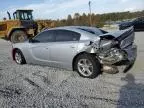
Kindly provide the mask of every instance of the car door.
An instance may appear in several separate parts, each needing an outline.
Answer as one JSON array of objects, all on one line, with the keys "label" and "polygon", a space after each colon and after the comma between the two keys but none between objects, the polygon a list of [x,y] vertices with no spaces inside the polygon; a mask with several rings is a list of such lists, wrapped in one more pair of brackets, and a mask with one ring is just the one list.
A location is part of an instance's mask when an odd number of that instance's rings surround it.
[{"label": "car door", "polygon": [[56,42],[52,43],[50,47],[50,57],[51,65],[56,66],[54,67],[69,68],[67,69],[71,68],[72,64],[72,61],[77,52],[77,47],[79,42],[80,36],[80,34],[72,31],[64,30],[55,30],[55,31]]},{"label": "car door", "polygon": [[51,43],[55,41],[55,37],[53,37],[53,31],[45,31],[41,33],[36,36],[31,43],[30,48],[30,52],[33,59],[33,62],[36,64],[41,64],[48,65],[49,63],[49,51],[50,51],[49,47],[51,44]]}]

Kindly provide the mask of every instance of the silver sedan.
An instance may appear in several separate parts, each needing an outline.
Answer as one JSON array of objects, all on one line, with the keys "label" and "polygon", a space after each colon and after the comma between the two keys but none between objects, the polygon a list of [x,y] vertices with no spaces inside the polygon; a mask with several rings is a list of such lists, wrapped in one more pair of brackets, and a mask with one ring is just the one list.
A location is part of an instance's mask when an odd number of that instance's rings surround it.
[{"label": "silver sedan", "polygon": [[64,27],[59,27],[46,30],[43,31],[33,38],[26,41],[22,43],[19,43],[13,44],[12,54],[13,60],[14,60],[19,64],[26,64],[24,63],[32,64],[45,65],[54,67],[63,68],[70,70],[76,71],[78,72],[80,76],[82,76],[86,78],[94,78],[99,75],[102,71],[110,73],[116,73],[119,71],[117,67],[117,66],[122,65],[126,65],[126,69],[123,71],[126,72],[134,64],[136,57],[137,48],[134,44],[134,32],[132,27],[125,30],[118,31],[111,33],[105,31],[94,27],[74,26],[68,26]]}]

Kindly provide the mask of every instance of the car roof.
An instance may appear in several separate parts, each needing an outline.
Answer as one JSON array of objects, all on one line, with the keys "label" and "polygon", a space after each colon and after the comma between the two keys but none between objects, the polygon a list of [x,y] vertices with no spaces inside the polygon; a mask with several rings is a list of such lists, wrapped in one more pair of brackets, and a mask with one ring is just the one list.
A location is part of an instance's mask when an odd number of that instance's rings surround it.
[{"label": "car roof", "polygon": [[[45,31],[50,30],[54,30],[63,29],[77,32],[82,33],[86,33],[93,34],[97,35],[97,36],[102,34],[102,33],[101,29],[95,27],[83,26],[63,26],[61,27],[57,27],[49,29],[48,29]],[[94,33],[91,33],[92,31]],[[89,32],[90,30],[91,32]]]},{"label": "car roof", "polygon": [[[95,38],[96,34],[91,33],[87,31],[81,29],[90,29],[91,27],[91,29],[95,27],[80,26],[64,26],[62,27],[57,27],[44,30],[44,31],[55,30],[67,30],[76,32],[81,34],[82,38],[81,36],[81,40],[86,40],[90,39]],[[94,37],[94,35],[95,35],[95,36]]]},{"label": "car roof", "polygon": [[56,27],[51,29],[80,29],[78,28],[85,29],[95,29],[99,30],[99,29],[95,27],[83,26],[64,26],[60,27]]}]

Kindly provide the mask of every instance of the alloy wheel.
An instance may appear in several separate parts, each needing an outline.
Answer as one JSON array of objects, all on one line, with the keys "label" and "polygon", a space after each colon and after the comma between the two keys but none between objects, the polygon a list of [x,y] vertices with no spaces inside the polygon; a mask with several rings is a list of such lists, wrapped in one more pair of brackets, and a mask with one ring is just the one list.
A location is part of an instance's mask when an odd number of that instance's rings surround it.
[{"label": "alloy wheel", "polygon": [[90,76],[93,72],[93,66],[90,60],[86,59],[81,59],[78,61],[77,68],[78,66],[78,71],[84,76]]},{"label": "alloy wheel", "polygon": [[15,61],[19,64],[21,64],[22,60],[22,57],[20,53],[16,52],[15,55]]}]

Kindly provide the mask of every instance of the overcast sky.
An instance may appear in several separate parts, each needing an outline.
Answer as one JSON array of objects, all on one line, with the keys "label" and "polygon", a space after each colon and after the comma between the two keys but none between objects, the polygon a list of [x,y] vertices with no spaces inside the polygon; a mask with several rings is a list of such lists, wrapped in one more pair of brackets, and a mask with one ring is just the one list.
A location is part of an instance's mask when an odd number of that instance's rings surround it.
[{"label": "overcast sky", "polygon": [[[67,15],[70,14],[72,15],[77,12],[81,14],[85,12],[86,13],[88,13],[88,4],[89,0],[0,0],[0,19],[4,18],[2,17],[7,17],[7,16],[6,12],[8,11],[12,13],[14,10],[19,9],[32,9],[34,10],[33,14],[35,19],[58,19],[67,18]],[[99,14],[104,13],[112,12],[131,11],[144,10],[144,0],[91,0],[91,2],[92,12],[96,14],[99,13]]]}]

